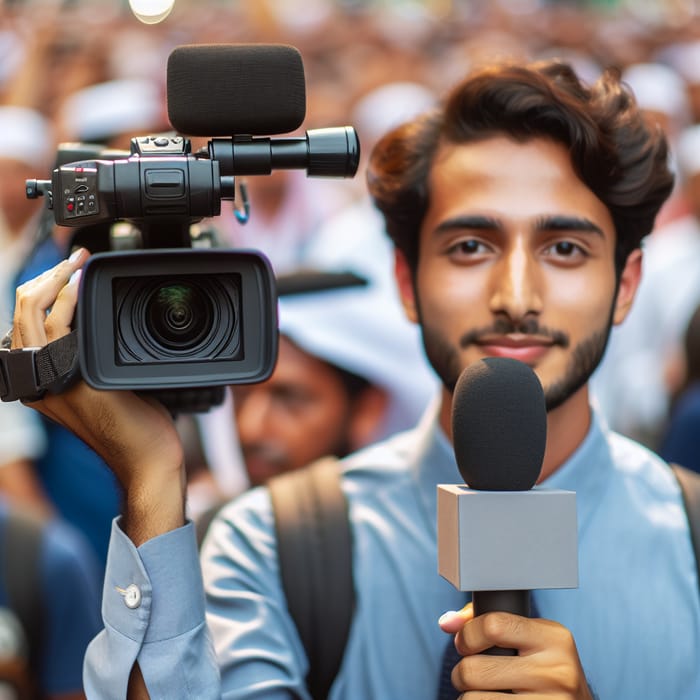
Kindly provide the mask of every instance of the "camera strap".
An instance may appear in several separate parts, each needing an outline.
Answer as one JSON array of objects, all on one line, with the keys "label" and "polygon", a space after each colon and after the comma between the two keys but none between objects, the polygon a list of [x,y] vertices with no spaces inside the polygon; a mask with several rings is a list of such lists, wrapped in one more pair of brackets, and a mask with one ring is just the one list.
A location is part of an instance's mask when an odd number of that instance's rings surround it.
[{"label": "camera strap", "polygon": [[73,330],[68,334],[39,348],[0,349],[0,400],[7,402],[18,400],[29,402],[41,399],[47,391],[51,393],[59,393],[69,387],[79,376],[79,367],[77,347],[77,331]]}]

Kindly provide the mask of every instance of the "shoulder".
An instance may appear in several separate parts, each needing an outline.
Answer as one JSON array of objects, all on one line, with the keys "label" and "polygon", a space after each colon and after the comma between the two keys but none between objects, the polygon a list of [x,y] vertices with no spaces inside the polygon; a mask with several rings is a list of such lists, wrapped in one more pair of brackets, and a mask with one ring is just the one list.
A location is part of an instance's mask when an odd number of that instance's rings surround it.
[{"label": "shoulder", "polygon": [[369,480],[375,483],[400,479],[406,476],[409,465],[414,461],[419,437],[415,429],[396,434],[385,440],[368,446],[340,461],[344,480],[355,481]]},{"label": "shoulder", "polygon": [[[380,490],[385,493],[388,488],[406,483],[411,479],[409,465],[415,449],[415,438],[412,430],[397,435],[356,452],[338,462],[342,489],[349,500],[362,499]],[[221,509],[211,525],[207,539],[220,541],[234,537],[240,545],[245,541],[247,547],[268,551],[275,547],[274,516],[269,491],[264,485],[252,489],[240,495]]]},{"label": "shoulder", "polygon": [[609,432],[608,439],[614,471],[627,486],[645,494],[651,501],[661,501],[668,500],[674,502],[678,501],[680,497],[680,488],[668,463],[654,452],[637,442],[625,436],[614,432]]}]

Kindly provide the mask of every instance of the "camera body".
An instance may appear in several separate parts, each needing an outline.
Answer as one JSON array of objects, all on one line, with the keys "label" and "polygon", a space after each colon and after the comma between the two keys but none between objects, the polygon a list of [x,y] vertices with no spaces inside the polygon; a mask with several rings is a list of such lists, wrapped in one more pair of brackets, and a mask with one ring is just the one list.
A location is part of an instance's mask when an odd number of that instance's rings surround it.
[{"label": "camera body", "polygon": [[[134,137],[130,152],[98,151],[92,157],[65,163],[60,154],[50,180],[27,180],[26,193],[30,199],[45,194],[56,224],[89,231],[119,220],[131,223],[138,232],[138,248],[123,252],[108,251],[92,255],[82,272],[76,318],[78,358],[81,377],[94,388],[149,391],[175,411],[205,410],[222,399],[225,384],[262,382],[272,373],[277,357],[277,299],[273,272],[266,256],[255,250],[194,249],[191,228],[197,222],[220,214],[222,200],[235,200],[238,175],[265,175],[278,168],[306,169],[308,176],[353,177],[359,164],[359,142],[352,126],[307,131],[304,137],[270,138],[243,134],[211,139],[203,150],[193,155],[189,139],[176,133]],[[171,95],[174,86],[191,86],[193,75],[220,73],[234,65],[254,86],[256,69],[268,94],[246,106],[244,123],[250,129],[257,110],[279,96],[269,75],[280,73],[287,90],[303,84],[298,53],[287,46],[178,47],[170,56],[167,99],[184,113],[189,107],[192,95]],[[297,98],[291,123],[283,113],[265,125],[294,130],[300,114]],[[217,115],[211,132],[218,137],[227,124],[236,125],[236,115]],[[73,144],[75,152],[89,152],[88,145]],[[208,128],[195,120],[193,129]],[[212,92],[203,85],[202,95]]]}]

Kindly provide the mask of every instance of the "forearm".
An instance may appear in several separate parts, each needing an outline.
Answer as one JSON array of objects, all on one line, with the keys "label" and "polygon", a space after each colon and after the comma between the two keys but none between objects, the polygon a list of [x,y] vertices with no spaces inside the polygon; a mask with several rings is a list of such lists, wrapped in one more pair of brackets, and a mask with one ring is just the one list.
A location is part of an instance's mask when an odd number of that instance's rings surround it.
[{"label": "forearm", "polygon": [[131,541],[138,547],[153,538],[181,527],[185,524],[185,504],[186,484],[184,466],[164,470],[149,469],[131,484],[126,490],[124,514],[122,528]]}]

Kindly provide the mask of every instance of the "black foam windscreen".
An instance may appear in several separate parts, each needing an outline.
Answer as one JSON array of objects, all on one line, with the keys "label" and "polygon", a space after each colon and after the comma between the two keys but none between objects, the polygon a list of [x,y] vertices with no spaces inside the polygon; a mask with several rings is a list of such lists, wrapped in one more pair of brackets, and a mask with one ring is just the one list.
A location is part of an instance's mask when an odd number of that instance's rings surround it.
[{"label": "black foam windscreen", "polygon": [[544,394],[541,383],[532,369],[522,362],[508,358],[485,358],[466,367],[458,379],[453,397],[452,410],[453,443],[457,464],[462,476],[469,487],[477,490],[514,491],[528,490],[535,484],[541,470],[546,441],[546,410]]},{"label": "black foam windscreen", "polygon": [[186,136],[274,135],[294,131],[305,121],[306,99],[304,70],[300,52],[292,46],[271,44],[206,44],[178,46],[172,51],[167,63],[167,97],[169,121],[175,130]]}]

